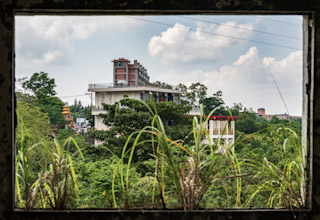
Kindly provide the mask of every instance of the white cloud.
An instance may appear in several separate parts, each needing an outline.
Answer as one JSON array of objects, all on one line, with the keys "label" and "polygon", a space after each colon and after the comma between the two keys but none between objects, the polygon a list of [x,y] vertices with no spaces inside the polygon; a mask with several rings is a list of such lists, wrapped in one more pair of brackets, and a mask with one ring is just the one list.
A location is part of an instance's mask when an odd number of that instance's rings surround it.
[{"label": "white cloud", "polygon": [[57,63],[62,64],[67,62],[73,50],[73,45],[74,40],[84,40],[95,34],[97,32],[107,30],[118,31],[123,32],[142,24],[143,22],[120,16],[109,16],[104,19],[100,16],[82,16],[78,17],[70,16],[16,16],[16,43],[17,55],[19,55],[19,62],[30,65],[45,65],[51,63]]},{"label": "white cloud", "polygon": [[302,67],[302,51],[295,51],[297,52],[290,53],[285,59],[278,61],[274,60],[276,59],[272,57],[267,57],[263,58],[263,63],[266,68],[268,68],[273,75],[276,80],[280,80],[284,82],[288,79],[290,79],[289,83],[290,82],[301,82],[301,78],[302,74],[301,75]]},{"label": "white cloud", "polygon": [[188,85],[194,82],[200,82],[204,84],[208,87],[208,96],[219,90],[223,91],[223,98],[229,107],[236,103],[240,102],[247,107],[251,107],[255,110],[260,107],[266,108],[267,113],[285,113],[286,111],[270,74],[274,76],[289,109],[289,113],[293,115],[301,115],[302,103],[302,51],[291,52],[287,57],[281,60],[277,60],[272,57],[261,57],[256,47],[252,47],[246,54],[242,55],[231,65],[220,67],[218,71],[205,72],[201,70],[195,70],[191,71],[187,74],[181,74],[171,71],[161,76],[162,80],[175,84],[184,83]]},{"label": "white cloud", "polygon": [[[190,30],[190,28],[184,25],[177,23],[172,27],[161,33],[161,36],[153,36],[150,40],[148,46],[149,52],[152,57],[158,58],[162,61],[173,61],[188,62],[202,59],[206,60],[219,58],[224,49],[244,44],[246,41],[235,39],[230,37],[237,37],[247,39],[252,35],[252,31],[236,28],[229,27],[224,25],[234,26],[249,29],[253,29],[253,25],[251,23],[243,24],[239,24],[234,21],[229,21],[224,24],[226,25],[207,24],[203,22],[197,22],[197,26],[196,30]],[[209,32],[218,34],[217,35],[208,33]]]}]

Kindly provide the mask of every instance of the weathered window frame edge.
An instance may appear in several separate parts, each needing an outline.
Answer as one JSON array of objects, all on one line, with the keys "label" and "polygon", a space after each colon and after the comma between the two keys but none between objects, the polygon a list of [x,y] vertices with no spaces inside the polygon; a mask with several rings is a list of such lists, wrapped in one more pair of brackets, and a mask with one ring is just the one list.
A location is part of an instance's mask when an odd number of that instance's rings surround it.
[{"label": "weathered window frame edge", "polygon": [[[304,56],[303,57],[304,64],[303,68],[304,74],[303,81],[304,96],[308,97],[306,104],[304,99],[303,108],[306,108],[303,117],[307,117],[309,122],[307,126],[307,132],[305,137],[310,139],[309,157],[310,163],[308,163],[309,167],[309,174],[313,173],[312,165],[313,161],[313,126],[312,122],[314,121],[313,114],[314,75],[315,43],[315,28],[310,26],[310,20],[312,23],[315,14],[311,12],[300,13],[304,15],[304,23],[307,19],[308,26],[304,25],[304,35],[306,30],[308,31],[307,38],[305,36],[303,42],[304,47],[303,52]],[[17,210],[13,209],[14,213],[18,215],[22,214],[27,218],[32,213],[52,213],[63,214],[67,213],[67,216],[72,217],[68,214],[75,213],[107,213],[105,212],[114,213],[138,213],[142,214],[150,212],[151,213],[186,213],[186,212],[178,210],[123,210],[65,210],[61,211],[43,210],[32,210],[34,211]],[[60,13],[68,15],[110,14],[108,13],[115,14],[122,12],[124,14],[157,14],[154,12],[150,12],[146,13],[145,11],[139,12],[132,10],[131,12],[120,10],[119,11],[113,10],[109,12],[102,10],[100,12],[83,10],[76,12],[72,11],[72,10],[65,12],[65,10],[53,12],[49,10],[45,12],[47,10],[18,10],[14,12],[17,14],[30,14],[59,15]],[[228,216],[235,214],[246,213],[257,214],[262,213],[270,215],[266,213],[288,213],[292,216],[291,210],[263,209],[226,209],[222,210],[205,210],[189,211],[188,213],[204,214],[213,213],[219,214],[220,213],[224,213]],[[194,12],[192,11],[187,13],[178,11],[172,11],[168,12],[162,11],[158,14],[192,14],[228,14],[232,15],[249,14],[292,14],[300,14],[291,12],[293,11],[279,13],[278,11],[272,12],[269,11],[265,12],[257,11],[253,12],[243,11],[239,12],[221,11],[221,13],[217,13],[198,11]],[[310,204],[308,209],[302,210],[295,210],[296,213],[305,213],[300,216],[305,216],[312,211],[312,175],[310,175],[309,188],[310,195],[309,193],[308,199]],[[14,94],[14,53],[12,53],[12,77],[11,82],[12,94]],[[14,128],[15,114],[12,114],[12,126]],[[14,36],[12,36],[12,51],[14,51]],[[14,106],[15,101],[12,95],[12,109],[15,109]],[[12,143],[14,143],[14,129],[12,132]],[[12,150],[12,158],[14,158],[14,147]],[[12,184],[13,191],[12,196],[14,196],[14,184]],[[12,166],[13,168],[14,159],[12,159]],[[14,174],[14,170],[12,168],[12,176]],[[15,29],[12,26],[12,31]],[[308,75],[306,76],[306,69]]]}]

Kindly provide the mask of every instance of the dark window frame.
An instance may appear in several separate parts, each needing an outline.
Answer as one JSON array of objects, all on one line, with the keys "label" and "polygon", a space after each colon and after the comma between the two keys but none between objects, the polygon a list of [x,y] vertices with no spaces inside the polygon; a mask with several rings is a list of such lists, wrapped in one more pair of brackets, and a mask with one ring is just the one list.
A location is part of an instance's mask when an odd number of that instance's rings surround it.
[{"label": "dark window frame", "polygon": [[[249,0],[245,1],[227,0],[219,0],[205,1],[191,0],[187,2],[170,0],[164,2],[158,1],[129,0],[109,1],[90,1],[80,0],[76,2],[60,0],[48,0],[44,1],[34,0],[5,0],[0,3],[1,12],[0,17],[0,114],[1,119],[0,134],[0,144],[1,148],[0,161],[1,180],[0,195],[1,200],[0,209],[0,219],[83,219],[127,218],[135,219],[164,218],[172,219],[179,218],[199,218],[244,219],[291,219],[295,215],[300,219],[317,219],[320,213],[320,155],[320,39],[320,4],[311,0]],[[14,15],[57,15],[96,15],[133,14],[137,15],[146,14],[164,15],[177,14],[230,14],[234,15],[255,14],[275,15],[279,14],[288,15],[304,15],[304,32],[303,49],[304,55],[303,59],[304,83],[303,89],[304,95],[303,105],[304,111],[303,120],[305,131],[305,138],[309,140],[310,145],[308,161],[309,167],[309,177],[310,181],[308,195],[308,209],[293,212],[289,210],[263,209],[198,210],[185,212],[181,210],[67,210],[60,211],[42,210],[27,211],[14,209],[14,130],[16,123],[14,89]]]}]

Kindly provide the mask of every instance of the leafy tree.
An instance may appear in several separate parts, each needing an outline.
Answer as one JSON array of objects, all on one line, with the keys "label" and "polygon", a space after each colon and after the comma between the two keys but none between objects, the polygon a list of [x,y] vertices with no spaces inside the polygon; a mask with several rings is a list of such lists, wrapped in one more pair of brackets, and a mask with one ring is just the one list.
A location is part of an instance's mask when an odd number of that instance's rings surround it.
[{"label": "leafy tree", "polygon": [[[133,132],[138,131],[144,127],[150,125],[152,119],[147,108],[142,104],[134,100],[121,100],[121,105],[127,107],[121,107],[117,112],[115,121],[116,105],[104,105],[104,109],[109,113],[105,114],[100,114],[104,119],[104,124],[111,128],[106,131],[90,131],[88,135],[91,137],[105,141],[104,146],[108,148],[117,155],[120,155],[121,149],[118,147],[124,145],[129,135]],[[193,124],[189,122],[188,116],[185,116],[191,107],[180,104],[177,104],[173,102],[162,102],[160,103],[156,103],[159,115],[162,119],[165,127],[170,127],[169,136],[178,139],[186,139],[186,137],[189,133]],[[139,148],[136,153],[135,161],[139,161],[150,158],[149,154],[154,152],[150,143],[144,145],[144,147]],[[148,134],[144,134],[143,138],[147,138]],[[152,103],[148,101],[147,103],[152,107]]]},{"label": "leafy tree", "polygon": [[186,95],[187,101],[188,99],[189,104],[194,105],[198,105],[200,101],[201,100],[205,98],[207,94],[207,87],[199,82],[197,83],[193,83],[188,87],[188,91]]},{"label": "leafy tree", "polygon": [[180,99],[182,104],[187,105],[188,103],[186,95],[187,93],[187,86],[184,84],[180,83],[176,88],[176,90],[181,90],[179,91],[184,92],[180,95]]},{"label": "leafy tree", "polygon": [[187,92],[187,86],[184,84],[180,83],[176,88],[176,90],[179,90],[183,92]]},{"label": "leafy tree", "polygon": [[54,125],[58,125],[62,126],[62,125],[66,124],[66,121],[62,114],[62,112],[64,104],[58,97],[48,97],[41,99],[37,100],[36,105],[39,106],[42,111],[48,114],[50,121],[50,123]]},{"label": "leafy tree", "polygon": [[17,101],[19,101],[27,103],[32,104],[36,101],[36,97],[32,95],[22,92],[16,91],[15,94]]},{"label": "leafy tree", "polygon": [[230,109],[231,112],[233,116],[239,116],[242,111],[243,113],[243,108],[244,108],[242,104],[240,103],[234,103],[234,104]]},{"label": "leafy tree", "polygon": [[172,86],[164,82],[157,81],[149,84],[152,84],[150,85],[156,86],[162,88],[168,89],[172,89]]},{"label": "leafy tree", "polygon": [[27,129],[30,136],[29,144],[32,146],[33,145],[42,141],[46,142],[51,140],[52,131],[52,127],[49,120],[48,115],[45,113],[41,112],[40,108],[36,106],[34,106],[28,103],[20,101],[18,101],[16,110],[20,117],[22,121],[23,125],[20,124],[17,126],[16,133],[16,142],[17,148],[20,148],[20,144],[22,135],[22,126],[23,126]]},{"label": "leafy tree", "polygon": [[34,73],[30,79],[23,78],[22,86],[25,90],[30,91],[34,94],[36,98],[34,102],[36,106],[40,107],[41,111],[48,114],[51,124],[63,126],[66,122],[62,114],[62,111],[64,104],[59,98],[55,96],[57,92],[53,89],[56,87],[54,78],[50,78],[47,73],[42,72],[38,73]]},{"label": "leafy tree", "polygon": [[281,119],[280,119],[276,116],[275,115],[271,118],[270,123],[273,124],[280,124],[281,123]]},{"label": "leafy tree", "polygon": [[88,106],[87,108],[86,115],[86,120],[88,120],[91,127],[95,126],[94,125],[94,123],[92,113],[92,106]]},{"label": "leafy tree", "polygon": [[38,99],[43,98],[48,96],[52,96],[56,95],[56,90],[55,92],[54,87],[56,87],[54,78],[49,78],[47,73],[41,72],[39,73],[34,73],[29,80],[24,79],[26,80],[22,83],[22,86],[24,89],[32,91],[36,96]]},{"label": "leafy tree", "polygon": [[[76,199],[78,207],[85,208],[109,208],[113,207],[112,194],[112,179],[113,173],[119,159],[115,155],[109,158],[96,161],[80,162],[75,165],[75,171],[80,174],[78,177],[80,193],[80,197]],[[135,168],[131,168],[129,174],[130,180],[133,180],[129,183],[134,186],[142,175],[136,172]],[[124,198],[124,194],[121,190],[120,181],[116,181],[115,187],[117,199],[123,203]]]},{"label": "leafy tree", "polygon": [[73,117],[73,121],[76,121],[76,118],[81,118],[85,117],[86,113],[85,115],[85,109],[82,105],[81,100],[77,101],[77,99],[75,99],[74,104],[70,106],[70,108],[71,116]]},{"label": "leafy tree", "polygon": [[217,115],[229,115],[228,110],[227,112],[224,106],[224,104],[225,104],[222,98],[222,91],[218,91],[215,93],[210,97],[203,98],[200,100],[200,104],[203,104],[205,113],[207,115],[214,109],[217,107],[221,107],[220,108],[216,110],[214,114]]},{"label": "leafy tree", "polygon": [[249,134],[255,132],[259,130],[259,125],[257,121],[256,122],[256,117],[254,113],[244,112],[240,114],[239,119],[235,122],[236,130],[243,132],[246,134]]}]

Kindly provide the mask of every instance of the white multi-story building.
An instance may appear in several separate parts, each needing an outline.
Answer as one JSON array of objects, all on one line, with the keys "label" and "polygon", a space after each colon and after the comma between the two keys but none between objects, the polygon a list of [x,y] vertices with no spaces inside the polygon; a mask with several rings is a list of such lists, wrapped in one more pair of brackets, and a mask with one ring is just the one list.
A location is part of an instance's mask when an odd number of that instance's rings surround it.
[{"label": "white multi-story building", "polygon": [[[113,72],[114,82],[110,84],[89,84],[89,88],[88,91],[94,93],[95,100],[95,104],[92,110],[92,114],[94,117],[94,128],[97,130],[106,130],[109,128],[103,124],[103,118],[98,115],[102,113],[107,113],[103,108],[102,103],[109,104],[115,104],[126,96],[130,98],[138,99],[144,101],[150,99],[150,95],[151,93],[156,102],[168,101],[172,101],[176,103],[180,103],[180,96],[183,92],[181,90],[158,87],[153,85],[149,83],[149,77],[145,68],[141,64],[136,61],[131,65],[129,60],[122,58],[117,59],[119,60],[113,60],[114,65]],[[102,143],[96,140],[95,145]]]},{"label": "white multi-story building", "polygon": [[[113,83],[106,84],[89,84],[89,88],[88,91],[94,93],[95,100],[95,104],[92,110],[92,114],[94,117],[94,128],[97,130],[106,130],[109,128],[103,124],[103,118],[98,115],[107,113],[103,108],[102,102],[110,105],[115,104],[126,96],[130,98],[138,99],[144,101],[150,99],[150,95],[151,93],[156,102],[168,101],[172,101],[176,103],[180,103],[180,96],[183,92],[181,90],[158,87],[149,83],[149,76],[146,70],[141,64],[135,60],[133,64],[130,64],[130,61],[124,58],[113,60]],[[222,153],[224,150],[223,146],[227,145],[231,146],[234,144],[235,136],[235,127],[234,120],[238,117],[220,116],[211,116],[207,126],[210,140],[216,143],[219,143],[219,149]],[[193,106],[191,111],[188,113],[191,115],[200,115],[200,107]],[[95,140],[95,145],[101,144],[102,142]],[[209,140],[203,140],[207,142]]]},{"label": "white multi-story building", "polygon": [[[211,116],[210,119],[206,125],[205,125],[207,130],[212,144],[217,144],[218,146],[218,151],[222,153],[225,153],[225,147],[233,147],[233,145],[235,141],[235,119],[239,118],[236,116]],[[209,143],[209,141],[207,137],[206,136],[205,143]]]},{"label": "white multi-story building", "polygon": [[[138,99],[144,101],[150,98],[150,93],[152,94],[156,102],[167,101],[172,101],[180,104],[180,94],[183,93],[179,90],[167,89],[155,87],[147,86],[130,86],[120,87],[112,86],[104,84],[89,84],[89,88],[88,91],[95,93],[95,105],[92,109],[92,114],[94,117],[94,128],[97,130],[106,130],[109,128],[103,124],[103,118],[98,115],[102,113],[104,114],[107,113],[103,108],[102,103],[109,104],[115,104],[126,96],[130,98]],[[95,139],[95,146],[103,143]]]},{"label": "white multi-story building", "polygon": [[154,98],[156,102],[167,101],[172,101],[180,104],[180,94],[182,93],[180,90],[168,89],[150,86],[115,86],[108,84],[89,84],[89,88],[88,91],[95,93],[95,105],[92,110],[92,114],[94,117],[95,124],[94,127],[98,130],[103,130],[108,128],[102,123],[103,119],[98,115],[101,113],[107,113],[103,109],[102,103],[109,104],[114,104],[118,102],[126,96],[130,98],[138,99],[144,101],[148,100],[150,97],[150,92]]}]

